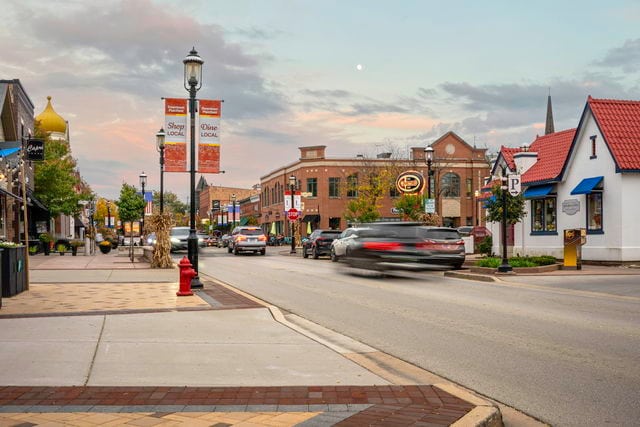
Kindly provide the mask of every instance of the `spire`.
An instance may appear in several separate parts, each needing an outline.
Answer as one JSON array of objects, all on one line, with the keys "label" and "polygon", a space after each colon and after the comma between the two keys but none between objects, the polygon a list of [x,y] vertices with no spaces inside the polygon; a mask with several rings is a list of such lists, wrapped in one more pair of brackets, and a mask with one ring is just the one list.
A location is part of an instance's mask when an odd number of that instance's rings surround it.
[{"label": "spire", "polygon": [[545,128],[545,135],[550,134],[555,132],[554,127],[551,98],[550,93],[550,88],[549,91],[547,107],[546,121]]}]

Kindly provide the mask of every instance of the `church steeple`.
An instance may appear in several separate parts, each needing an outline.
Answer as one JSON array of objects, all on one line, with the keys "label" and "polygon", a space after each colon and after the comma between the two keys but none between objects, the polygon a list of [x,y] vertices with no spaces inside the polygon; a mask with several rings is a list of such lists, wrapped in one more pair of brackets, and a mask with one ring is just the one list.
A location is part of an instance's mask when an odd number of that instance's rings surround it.
[{"label": "church steeple", "polygon": [[550,88],[549,91],[547,107],[546,121],[545,128],[545,135],[550,134],[555,132],[554,127],[551,98],[550,93]]}]

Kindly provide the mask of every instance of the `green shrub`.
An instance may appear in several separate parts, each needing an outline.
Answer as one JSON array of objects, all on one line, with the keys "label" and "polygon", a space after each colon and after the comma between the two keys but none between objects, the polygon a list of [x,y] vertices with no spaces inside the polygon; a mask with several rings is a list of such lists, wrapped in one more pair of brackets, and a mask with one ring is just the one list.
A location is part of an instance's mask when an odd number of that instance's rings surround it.
[{"label": "green shrub", "polygon": [[480,254],[487,255],[487,256],[491,255],[492,249],[492,238],[491,236],[487,236],[484,240],[477,245],[477,249]]},{"label": "green shrub", "polygon": [[[537,256],[535,257],[513,257],[508,260],[509,265],[520,268],[525,267],[534,267],[555,264],[557,260],[551,256]],[[502,262],[502,258],[498,257],[488,257],[478,260],[475,264],[480,267],[497,268]]]},{"label": "green shrub", "polygon": [[495,257],[488,257],[478,260],[476,263],[477,266],[482,267],[493,268],[497,268],[501,263],[501,258]]}]

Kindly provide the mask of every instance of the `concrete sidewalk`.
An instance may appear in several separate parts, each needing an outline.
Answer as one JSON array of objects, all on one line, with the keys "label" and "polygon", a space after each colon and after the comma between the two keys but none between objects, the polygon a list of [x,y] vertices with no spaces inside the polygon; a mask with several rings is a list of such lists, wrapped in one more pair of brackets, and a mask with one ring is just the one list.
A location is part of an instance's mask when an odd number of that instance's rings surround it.
[{"label": "concrete sidewalk", "polygon": [[30,260],[30,290],[2,301],[0,325],[0,423],[22,422],[85,425],[159,425],[184,422],[190,425],[212,425],[218,422],[227,425],[361,425],[376,422],[380,425],[452,425],[476,425],[478,421],[500,425],[499,411],[492,404],[447,384],[393,385],[393,375],[372,371],[355,362],[359,355],[376,354],[376,350],[315,325],[312,332],[290,322],[276,309],[203,275],[204,288],[189,297],[177,297],[178,269],[152,269],[143,261],[99,253],[94,256],[33,256]]}]

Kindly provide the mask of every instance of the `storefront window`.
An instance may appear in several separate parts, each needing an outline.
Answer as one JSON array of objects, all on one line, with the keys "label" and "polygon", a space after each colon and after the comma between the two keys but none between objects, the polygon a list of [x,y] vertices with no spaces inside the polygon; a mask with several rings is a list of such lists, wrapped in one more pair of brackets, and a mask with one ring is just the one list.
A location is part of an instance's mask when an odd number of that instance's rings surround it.
[{"label": "storefront window", "polygon": [[587,195],[587,227],[588,231],[599,231],[601,232],[603,228],[602,223],[602,192],[593,192]]},{"label": "storefront window", "polygon": [[532,232],[556,232],[557,227],[556,222],[556,197],[551,198],[537,199],[531,200],[532,220]]}]

